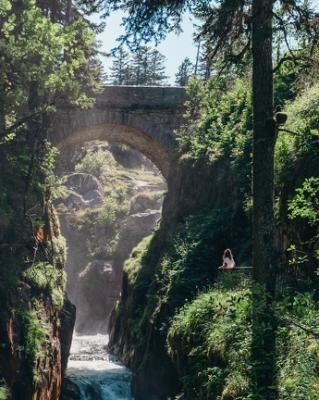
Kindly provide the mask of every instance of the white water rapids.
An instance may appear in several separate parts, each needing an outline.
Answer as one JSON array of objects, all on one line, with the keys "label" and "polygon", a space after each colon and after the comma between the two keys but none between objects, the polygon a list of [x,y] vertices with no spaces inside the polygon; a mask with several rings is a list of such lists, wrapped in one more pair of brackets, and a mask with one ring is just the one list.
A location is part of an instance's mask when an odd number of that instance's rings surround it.
[{"label": "white water rapids", "polygon": [[113,356],[107,352],[106,347],[108,340],[108,336],[99,334],[90,336],[78,336],[74,335],[67,372],[67,377],[78,386],[81,392],[81,400],[133,400],[131,393],[131,372],[124,366]]}]

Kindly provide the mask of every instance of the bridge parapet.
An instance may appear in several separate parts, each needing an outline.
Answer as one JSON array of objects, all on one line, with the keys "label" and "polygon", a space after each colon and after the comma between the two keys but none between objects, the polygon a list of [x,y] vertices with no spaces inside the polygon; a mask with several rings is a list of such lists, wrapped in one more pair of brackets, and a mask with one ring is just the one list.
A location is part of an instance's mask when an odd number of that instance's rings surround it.
[{"label": "bridge parapet", "polygon": [[181,109],[185,101],[185,88],[181,87],[170,87],[148,86],[106,86],[103,91],[97,97],[97,106],[128,109],[155,109],[153,110],[162,109]]}]

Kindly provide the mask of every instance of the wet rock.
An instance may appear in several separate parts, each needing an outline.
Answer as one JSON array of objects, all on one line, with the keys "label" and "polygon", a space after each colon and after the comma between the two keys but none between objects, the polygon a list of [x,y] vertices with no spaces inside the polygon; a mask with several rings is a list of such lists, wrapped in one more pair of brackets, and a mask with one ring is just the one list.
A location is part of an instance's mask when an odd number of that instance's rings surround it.
[{"label": "wet rock", "polygon": [[80,273],[79,278],[78,293],[77,298],[78,310],[76,330],[79,332],[88,334],[97,332],[101,333],[106,332],[108,320],[107,316],[110,314],[114,303],[114,299],[117,298],[120,284],[120,279],[117,275],[117,273],[113,267],[112,263],[104,260],[94,260]]},{"label": "wet rock", "polygon": [[63,308],[60,313],[60,328],[61,356],[61,364],[62,376],[65,373],[70,352],[75,322],[76,316],[76,309],[74,305],[67,299],[65,299]]},{"label": "wet rock", "polygon": [[61,400],[79,400],[81,399],[81,395],[79,387],[73,382],[69,379],[68,378],[64,378],[62,385]]}]

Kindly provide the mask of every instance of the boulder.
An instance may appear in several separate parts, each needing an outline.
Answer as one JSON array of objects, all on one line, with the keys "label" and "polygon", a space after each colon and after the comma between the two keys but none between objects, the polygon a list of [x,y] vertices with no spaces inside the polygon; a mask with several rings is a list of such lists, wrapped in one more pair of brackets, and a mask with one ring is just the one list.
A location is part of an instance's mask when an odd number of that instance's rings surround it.
[{"label": "boulder", "polygon": [[139,193],[132,198],[130,204],[130,214],[135,214],[143,212],[147,210],[158,210],[161,208],[162,202],[162,196],[158,196],[155,194],[149,193],[145,193],[141,192],[143,193]]},{"label": "boulder", "polygon": [[57,203],[59,206],[64,205],[67,209],[69,211],[82,209],[98,205],[103,203],[103,190],[101,185],[97,178],[96,179],[93,175],[81,173],[74,173],[67,176],[65,180],[65,184],[68,190],[67,196],[63,199],[58,200]]},{"label": "boulder", "polygon": [[87,192],[88,193],[83,194],[83,199],[85,200],[86,206],[87,207],[95,206],[100,204],[103,203],[103,197],[102,192],[96,189],[92,190]]},{"label": "boulder", "polygon": [[148,210],[150,211],[137,213],[129,216],[124,221],[122,230],[135,232],[138,236],[143,235],[142,237],[147,235],[151,232],[161,215],[161,212],[157,210]]},{"label": "boulder", "polygon": [[79,194],[71,190],[68,192],[68,196],[64,199],[63,198],[63,203],[69,211],[73,210],[77,210],[82,209],[87,207],[86,202],[83,197]]},{"label": "boulder", "polygon": [[89,192],[93,191],[97,191],[102,194],[103,192],[102,187],[100,183],[97,178],[90,174],[80,173],[74,173],[72,174],[67,176],[66,179],[65,183],[68,188],[78,193],[83,196]]}]

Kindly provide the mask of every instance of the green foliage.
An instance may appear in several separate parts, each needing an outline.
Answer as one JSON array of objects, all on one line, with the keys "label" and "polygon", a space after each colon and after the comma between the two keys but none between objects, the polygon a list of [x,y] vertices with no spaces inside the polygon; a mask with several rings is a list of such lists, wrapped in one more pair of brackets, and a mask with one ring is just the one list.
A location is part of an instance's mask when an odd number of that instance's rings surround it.
[{"label": "green foliage", "polygon": [[[313,271],[315,267],[318,267],[319,256],[319,252],[316,246],[319,236],[319,203],[318,199],[319,193],[319,178],[311,177],[304,181],[301,187],[296,189],[294,198],[288,202],[288,218],[293,221],[303,243],[293,243],[289,248],[289,253],[290,257],[289,262],[291,265],[306,266],[310,264],[310,269]],[[311,262],[312,260],[316,260],[316,265],[314,266]]]},{"label": "green foliage", "polygon": [[319,364],[319,346],[318,339],[310,333],[312,331],[316,333],[318,329],[318,302],[313,293],[306,292],[287,297],[281,301],[276,306],[276,311],[281,317],[291,321],[295,321],[305,327],[307,331],[295,325],[289,324],[279,326],[277,334],[278,337],[276,346],[277,350],[278,388],[278,398],[281,400],[315,400],[319,399],[319,394],[318,390],[319,384],[318,372]]},{"label": "green foliage", "polygon": [[297,162],[303,162],[304,166],[304,178],[311,176],[318,170],[317,161],[319,155],[318,138],[319,120],[318,116],[319,94],[319,85],[313,85],[312,87],[305,90],[298,95],[295,100],[287,104],[285,108],[288,114],[288,120],[287,129],[292,132],[280,132],[276,147],[275,162],[275,173],[277,186],[282,185],[287,179],[290,180],[292,173]]},{"label": "green foliage", "polygon": [[290,100],[294,99],[297,93],[296,83],[298,75],[297,69],[293,62],[287,61],[282,64],[282,65],[278,71],[274,75],[274,101],[275,105],[282,105],[286,102]]},{"label": "green foliage", "polygon": [[32,311],[20,308],[16,310],[16,314],[20,321],[23,334],[22,339],[22,349],[24,357],[23,357],[28,367],[29,372],[32,377],[34,384],[38,377],[36,374],[38,361],[45,356],[44,347],[46,339],[46,327],[41,321],[41,317],[39,314],[45,315],[45,311],[41,307],[36,311]]},{"label": "green foliage", "polygon": [[318,226],[319,220],[319,178],[311,177],[304,181],[301,188],[296,189],[296,193],[294,199],[291,200],[288,205],[289,217],[293,220],[298,218],[305,219],[310,226]]},{"label": "green foliage", "polygon": [[[222,275],[219,280],[208,292],[200,294],[195,300],[185,305],[173,319],[168,334],[168,347],[170,355],[178,367],[187,398],[196,399],[218,398],[227,399],[265,399],[261,393],[255,392],[255,375],[261,361],[255,358],[252,349],[263,347],[263,341],[267,332],[262,308],[267,307],[267,313],[271,315],[271,311],[261,288],[256,286],[252,287],[248,279],[234,272],[227,272]],[[319,380],[317,371],[319,364],[318,353],[319,349],[318,340],[309,331],[317,331],[319,305],[311,293],[300,293],[276,301],[273,306],[274,313],[278,326],[276,330],[276,345],[274,350],[274,366],[269,365],[277,374],[277,400],[285,400],[318,399],[318,388]],[[292,325],[289,320],[307,327],[307,332],[296,325]],[[269,362],[266,355],[266,369]]]},{"label": "green foliage", "polygon": [[242,202],[251,196],[251,167],[252,145],[252,122],[251,91],[248,83],[242,79],[232,80],[212,78],[205,87],[199,80],[192,80],[188,88],[188,100],[186,104],[186,125],[180,130],[178,137],[181,159],[205,163],[208,167],[222,162],[227,173],[228,184],[232,179],[233,183],[231,189]]},{"label": "green foliage", "polygon": [[88,152],[83,158],[75,167],[75,171],[78,172],[91,174],[98,178],[101,178],[109,170],[113,168],[115,164],[115,161],[111,153],[107,151],[100,150],[96,152]]},{"label": "green foliage", "polygon": [[[159,347],[163,349],[162,357],[167,357],[164,351],[167,332],[171,318],[175,315],[179,308],[196,296],[200,290],[210,285],[216,277],[218,268],[221,262],[221,255],[227,244],[232,247],[238,256],[238,262],[249,258],[249,245],[240,252],[237,246],[240,242],[236,235],[232,237],[229,235],[231,222],[229,211],[220,209],[212,212],[208,210],[197,215],[190,217],[178,226],[173,234],[164,244],[160,241],[157,233],[151,238],[146,239],[134,250],[125,264],[124,271],[123,299],[116,310],[117,318],[125,328],[125,333],[128,337],[129,345],[133,347],[136,355],[134,368],[143,368],[147,363],[148,357],[152,356],[151,347],[155,353]],[[249,227],[245,227],[238,235],[242,238],[246,237],[249,244],[248,233]],[[149,336],[152,331],[152,342],[148,345]]]},{"label": "green foliage", "polygon": [[[74,104],[85,106],[92,104],[92,100],[88,97],[83,89],[83,78],[73,79],[79,77],[88,63],[90,48],[93,44],[94,36],[87,23],[83,18],[78,18],[66,25],[50,20],[36,4],[34,0],[24,1],[19,13],[15,13],[16,7],[4,5],[1,11],[4,22],[1,26],[1,36],[0,43],[4,56],[0,61],[0,68],[2,76],[9,83],[6,99],[7,115],[11,107],[15,115],[17,108],[27,101],[29,85],[35,81],[39,90],[38,94],[42,100],[41,106],[43,110],[52,111],[55,106],[51,100],[53,96],[67,92]],[[19,75],[19,82],[13,81],[15,73]]]},{"label": "green foliage", "polygon": [[[188,398],[201,399],[221,397],[227,399],[234,398],[246,398],[250,390],[251,381],[249,370],[250,366],[251,330],[251,320],[249,316],[251,305],[249,282],[244,279],[240,281],[239,276],[229,276],[226,272],[214,289],[200,295],[192,302],[186,305],[177,315],[172,322],[168,335],[168,343],[170,355],[181,367],[183,385]],[[228,286],[230,277],[233,281],[231,291]],[[225,289],[223,279],[227,280]]]},{"label": "green foliage", "polygon": [[0,384],[0,400],[9,400],[9,391],[7,387],[6,386],[2,386],[2,384]]},{"label": "green foliage", "polygon": [[127,202],[122,203],[122,204],[117,201],[113,198],[111,197],[107,197],[104,201],[102,206],[98,211],[97,220],[98,224],[103,225],[111,226],[115,221],[119,219],[119,217],[123,216],[127,213],[128,209],[128,205]]},{"label": "green foliage", "polygon": [[54,305],[57,309],[62,309],[64,301],[65,275],[63,270],[57,268],[50,264],[46,262],[36,262],[24,272],[23,275],[27,282],[31,284],[33,288],[35,288],[49,295],[51,298]]},{"label": "green foliage", "polygon": [[175,75],[175,83],[180,86],[187,86],[188,83],[191,77],[194,73],[194,67],[191,61],[187,56],[178,67],[178,71]]},{"label": "green foliage", "polygon": [[[226,155],[234,163],[240,156],[244,155],[245,147],[251,145],[252,123],[251,96],[250,88],[246,82],[238,79],[229,88],[223,80],[219,81],[212,79],[207,87],[203,87],[198,81],[194,81],[190,84],[188,110],[186,115],[191,117],[194,112],[194,108],[193,104],[196,103],[196,108],[200,107],[201,114],[197,120],[180,133],[179,138],[182,153],[187,155],[192,159],[196,159],[204,157],[213,162]],[[194,92],[198,93],[194,96]]]}]

